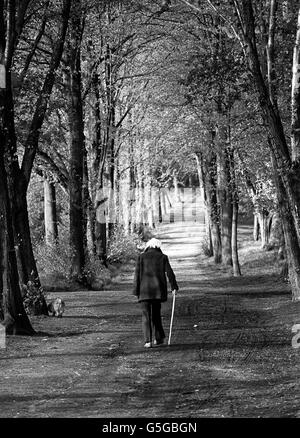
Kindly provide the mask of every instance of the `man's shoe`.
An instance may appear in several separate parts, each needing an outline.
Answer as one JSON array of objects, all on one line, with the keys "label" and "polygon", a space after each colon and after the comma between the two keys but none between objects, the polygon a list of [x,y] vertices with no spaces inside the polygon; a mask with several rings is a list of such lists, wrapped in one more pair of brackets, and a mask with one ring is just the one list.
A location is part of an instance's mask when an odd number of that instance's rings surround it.
[{"label": "man's shoe", "polygon": [[146,342],[144,345],[145,348],[150,348],[151,346],[151,342]]},{"label": "man's shoe", "polygon": [[164,344],[164,339],[160,339],[162,340],[154,340],[154,345],[156,346]]}]

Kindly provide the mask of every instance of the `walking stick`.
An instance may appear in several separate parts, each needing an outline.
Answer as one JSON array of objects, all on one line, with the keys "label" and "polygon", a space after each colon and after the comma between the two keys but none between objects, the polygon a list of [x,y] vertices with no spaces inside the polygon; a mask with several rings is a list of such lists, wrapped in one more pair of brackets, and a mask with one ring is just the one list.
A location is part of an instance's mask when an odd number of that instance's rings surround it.
[{"label": "walking stick", "polygon": [[172,332],[173,320],[174,316],[175,304],[176,291],[172,291],[173,297],[172,311],[171,318],[169,333],[168,345],[170,345]]}]

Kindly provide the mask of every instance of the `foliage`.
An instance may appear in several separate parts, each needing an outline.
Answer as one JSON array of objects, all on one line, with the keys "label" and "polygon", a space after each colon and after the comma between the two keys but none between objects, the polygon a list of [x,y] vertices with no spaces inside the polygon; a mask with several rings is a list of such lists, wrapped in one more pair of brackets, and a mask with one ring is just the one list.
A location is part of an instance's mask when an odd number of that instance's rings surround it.
[{"label": "foliage", "polygon": [[82,276],[84,280],[88,285],[93,286],[94,283],[99,283],[99,279],[103,284],[106,282],[110,280],[111,276],[110,272],[108,268],[104,266],[103,262],[99,260],[100,259],[96,256],[90,256],[88,260],[86,261],[84,269]]},{"label": "foliage", "polygon": [[44,292],[42,287],[36,287],[33,281],[28,281],[26,285],[23,285],[23,302],[25,310],[27,314],[40,315],[46,298],[46,296]]},{"label": "foliage", "polygon": [[[49,280],[56,284],[62,284],[67,288],[72,279],[70,274],[71,272],[71,249],[67,239],[67,234],[61,236],[61,239],[57,242],[51,245],[47,244],[43,241],[40,241],[34,248],[35,254],[40,275],[43,283],[43,278],[48,284]],[[86,262],[82,274],[82,279],[82,283],[90,286],[95,282],[102,281],[103,283],[109,279],[110,275],[109,271],[97,257],[91,255]],[[79,277],[77,281],[81,280]]]},{"label": "foliage", "polygon": [[39,177],[35,174],[33,174],[31,179],[27,197],[28,207],[29,220],[31,233],[32,242],[35,243],[40,241],[43,239],[45,231],[44,214],[43,186],[41,181]]},{"label": "foliage", "polygon": [[212,257],[212,255],[213,255],[210,247],[208,238],[206,237],[204,237],[201,241],[201,249],[203,254],[207,257]]},{"label": "foliage", "polygon": [[[32,241],[34,246],[43,245],[44,243],[45,231],[44,208],[44,195],[43,180],[39,175],[33,174],[30,183],[27,197],[28,205],[28,210],[31,234]],[[69,212],[68,209],[68,197],[65,193],[57,183],[55,187],[56,193],[56,211],[58,231],[58,235],[64,242],[68,242],[68,232],[67,225],[69,220],[68,216]]]},{"label": "foliage", "polygon": [[63,239],[58,242],[51,245],[47,245],[44,241],[40,241],[34,248],[35,255],[37,262],[38,269],[41,275],[45,274],[48,275],[50,274],[59,278],[70,279],[70,272],[71,268],[70,261],[70,250],[69,246],[64,239]]},{"label": "foliage", "polygon": [[143,246],[143,242],[141,236],[135,233],[128,235],[125,233],[123,227],[119,226],[115,228],[110,241],[108,248],[108,261],[111,263],[123,263],[135,258],[138,253],[138,247]]},{"label": "foliage", "polygon": [[272,218],[271,238],[272,243],[277,247],[284,247],[284,241],[283,230],[281,220],[279,216],[279,212],[277,211],[276,210]]}]

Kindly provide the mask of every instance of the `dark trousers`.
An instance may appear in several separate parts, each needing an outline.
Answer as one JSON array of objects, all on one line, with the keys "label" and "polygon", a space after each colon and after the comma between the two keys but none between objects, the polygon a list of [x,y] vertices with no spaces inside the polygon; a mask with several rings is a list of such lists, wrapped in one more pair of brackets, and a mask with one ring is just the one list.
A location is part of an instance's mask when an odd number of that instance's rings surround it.
[{"label": "dark trousers", "polygon": [[142,326],[144,337],[145,342],[152,342],[153,338],[153,333],[156,340],[159,341],[163,340],[165,338],[165,334],[164,330],[162,326],[161,313],[161,302],[158,300],[149,300],[140,302],[142,311]]}]

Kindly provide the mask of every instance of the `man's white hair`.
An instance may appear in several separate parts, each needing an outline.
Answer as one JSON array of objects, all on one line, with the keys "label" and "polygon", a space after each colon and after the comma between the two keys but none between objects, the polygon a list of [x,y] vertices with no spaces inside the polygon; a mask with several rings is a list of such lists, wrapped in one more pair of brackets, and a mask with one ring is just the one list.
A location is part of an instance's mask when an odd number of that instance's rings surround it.
[{"label": "man's white hair", "polygon": [[146,244],[145,248],[161,248],[161,241],[155,238],[153,238],[149,240]]}]

